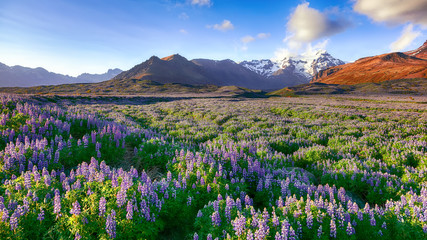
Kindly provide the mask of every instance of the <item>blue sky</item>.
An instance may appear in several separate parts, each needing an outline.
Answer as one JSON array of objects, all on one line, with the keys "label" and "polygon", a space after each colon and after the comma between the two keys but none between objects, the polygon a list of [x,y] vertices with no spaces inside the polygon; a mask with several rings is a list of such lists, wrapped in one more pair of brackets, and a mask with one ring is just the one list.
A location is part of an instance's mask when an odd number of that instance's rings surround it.
[{"label": "blue sky", "polygon": [[162,57],[178,53],[189,59],[199,58],[243,60],[279,58],[289,55],[302,53],[312,49],[323,48],[336,57],[346,61],[353,61],[362,57],[394,51],[403,51],[416,48],[426,40],[427,26],[427,0],[389,0],[299,1],[267,0],[263,1],[247,0],[241,1],[219,0],[39,0],[0,0],[0,62],[9,65],[20,65],[30,67],[43,67],[51,71],[75,76],[83,72],[102,73],[108,69],[117,67],[126,70],[154,55]]}]

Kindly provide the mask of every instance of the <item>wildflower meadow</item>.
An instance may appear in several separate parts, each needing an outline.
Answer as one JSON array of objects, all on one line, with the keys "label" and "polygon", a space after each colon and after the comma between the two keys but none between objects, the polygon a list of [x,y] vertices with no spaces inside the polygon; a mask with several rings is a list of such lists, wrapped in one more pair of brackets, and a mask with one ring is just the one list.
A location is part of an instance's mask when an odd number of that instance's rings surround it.
[{"label": "wildflower meadow", "polygon": [[408,100],[317,97],[252,99],[227,97],[180,97],[175,98],[147,97],[89,97],[23,96],[3,94],[0,98],[0,239],[240,239],[377,239],[427,239],[427,107],[425,103]]}]

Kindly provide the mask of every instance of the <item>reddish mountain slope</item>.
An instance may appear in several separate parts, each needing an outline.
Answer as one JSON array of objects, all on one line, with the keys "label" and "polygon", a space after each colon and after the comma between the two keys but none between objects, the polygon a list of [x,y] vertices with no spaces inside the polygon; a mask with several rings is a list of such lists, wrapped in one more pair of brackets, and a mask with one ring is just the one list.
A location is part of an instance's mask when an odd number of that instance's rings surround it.
[{"label": "reddish mountain slope", "polygon": [[404,53],[406,54],[410,56],[411,56],[423,59],[427,59],[427,40],[422,46],[415,50],[409,51]]},{"label": "reddish mountain slope", "polygon": [[398,52],[363,58],[351,63],[329,68],[319,72],[312,80],[311,82],[317,82],[329,84],[340,84],[351,85],[361,83],[379,82],[396,79],[423,78],[427,78],[427,42],[422,46],[416,50],[403,53]]}]

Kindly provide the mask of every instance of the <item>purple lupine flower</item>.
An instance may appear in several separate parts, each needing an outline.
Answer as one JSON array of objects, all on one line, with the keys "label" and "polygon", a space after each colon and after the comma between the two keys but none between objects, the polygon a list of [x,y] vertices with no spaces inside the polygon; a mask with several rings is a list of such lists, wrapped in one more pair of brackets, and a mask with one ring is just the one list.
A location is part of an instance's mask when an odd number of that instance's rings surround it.
[{"label": "purple lupine flower", "polygon": [[80,234],[78,233],[80,232],[76,232],[75,238],[73,239],[78,240],[80,240],[82,238]]},{"label": "purple lupine flower", "polygon": [[196,233],[198,232],[195,232],[193,238],[193,240],[198,240],[199,238],[198,234]]},{"label": "purple lupine flower", "polygon": [[30,172],[26,172],[24,175],[24,184],[26,189],[30,189],[31,187],[31,176]]},{"label": "purple lupine flower", "polygon": [[209,233],[207,236],[207,240],[212,240],[212,234]]},{"label": "purple lupine flower", "polygon": [[214,211],[211,217],[212,221],[212,225],[215,226],[220,226],[221,224],[221,220],[220,215],[218,211]]},{"label": "purple lupine flower", "polygon": [[330,235],[332,238],[336,238],[336,235],[337,231],[336,233],[337,229],[336,227],[335,220],[333,219],[331,219],[330,226]]},{"label": "purple lupine flower", "polygon": [[317,237],[320,238],[321,238],[322,234],[323,234],[322,225],[320,225],[317,232]]},{"label": "purple lupine flower", "polygon": [[310,210],[307,215],[306,224],[309,229],[311,229],[313,224],[313,216]]},{"label": "purple lupine flower", "polygon": [[292,226],[290,226],[289,231],[289,239],[292,240],[296,240],[296,236],[297,237],[295,232]]},{"label": "purple lupine flower", "polygon": [[253,239],[253,234],[251,230],[249,229],[247,233],[247,235],[246,239],[249,240],[253,240],[254,238]]},{"label": "purple lupine flower", "polygon": [[60,213],[61,211],[61,201],[59,193],[59,191],[55,191],[54,204],[54,213],[57,214],[57,218],[62,215]]},{"label": "purple lupine flower", "polygon": [[125,202],[126,196],[126,191],[122,190],[119,190],[116,196],[117,199],[116,200],[117,205],[119,208],[123,206]]},{"label": "purple lupine flower", "polygon": [[105,197],[101,197],[99,201],[99,216],[104,216],[106,209],[106,201]]},{"label": "purple lupine flower", "polygon": [[192,198],[191,196],[188,196],[187,201],[187,206],[191,206]]},{"label": "purple lupine flower", "polygon": [[239,237],[241,236],[245,228],[246,222],[246,218],[242,215],[239,213],[240,216],[239,217],[235,217],[237,218],[231,222],[236,235]]},{"label": "purple lupine flower", "polygon": [[18,226],[18,223],[19,213],[16,211],[15,211],[10,218],[10,227],[13,232]]},{"label": "purple lupine flower", "polygon": [[114,210],[113,210],[110,212],[112,213],[107,216],[106,224],[106,228],[105,228],[110,238],[115,238],[116,236],[116,221],[115,217],[116,214]]},{"label": "purple lupine flower", "polygon": [[214,211],[219,211],[219,201],[215,201],[217,200],[213,201],[212,205],[213,203],[213,206]]},{"label": "purple lupine flower", "polygon": [[274,207],[273,209],[273,215],[272,222],[274,227],[278,227],[280,224],[279,218],[277,216],[274,210]]},{"label": "purple lupine flower", "polygon": [[376,221],[374,216],[372,215],[371,219],[370,217],[370,222],[371,226],[375,226],[376,225]]},{"label": "purple lupine flower", "polygon": [[40,213],[38,214],[37,221],[38,219],[41,223],[44,219],[44,211],[41,207],[40,209]]},{"label": "purple lupine flower", "polygon": [[197,214],[198,219],[199,218],[203,216],[203,214],[201,210],[199,210]]},{"label": "purple lupine flower", "polygon": [[264,239],[268,236],[269,230],[268,226],[265,224],[263,224],[266,223],[262,220],[260,220],[265,223],[261,223],[260,225],[259,223],[259,228],[256,230],[254,236],[255,234],[255,239],[258,240],[258,239],[260,240]]},{"label": "purple lupine flower", "polygon": [[127,206],[127,210],[126,219],[130,220],[131,219],[133,218],[133,206],[131,202],[132,201],[128,201]]},{"label": "purple lupine flower", "polygon": [[79,208],[81,208],[79,203],[77,200],[71,205],[73,206],[71,210],[70,211],[71,214],[75,215],[79,215],[81,213],[81,209]]},{"label": "purple lupine flower", "polygon": [[350,222],[349,221],[346,229],[347,235],[351,236],[352,235],[355,233],[355,230],[352,226]]}]

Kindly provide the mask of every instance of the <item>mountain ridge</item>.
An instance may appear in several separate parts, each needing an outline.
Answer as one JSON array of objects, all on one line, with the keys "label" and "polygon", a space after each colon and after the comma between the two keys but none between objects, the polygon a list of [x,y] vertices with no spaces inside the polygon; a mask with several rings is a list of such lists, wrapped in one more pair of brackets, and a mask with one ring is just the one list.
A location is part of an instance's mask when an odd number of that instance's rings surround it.
[{"label": "mountain ridge", "polygon": [[322,70],[312,78],[311,83],[339,84],[350,85],[361,83],[376,83],[396,79],[427,78],[427,40],[422,46],[414,50],[405,52],[393,52],[359,59],[352,63],[348,63],[343,65],[332,67]]},{"label": "mountain ridge", "polygon": [[98,82],[106,80],[111,79],[111,75],[113,75],[118,72],[123,70],[117,69],[109,69],[106,73],[100,74],[95,74],[83,73],[76,77],[74,77],[67,75],[51,72],[41,67],[32,68],[20,66],[21,65],[9,66],[0,62],[0,87],[28,87],[46,85],[58,85],[62,84],[83,83]]}]

